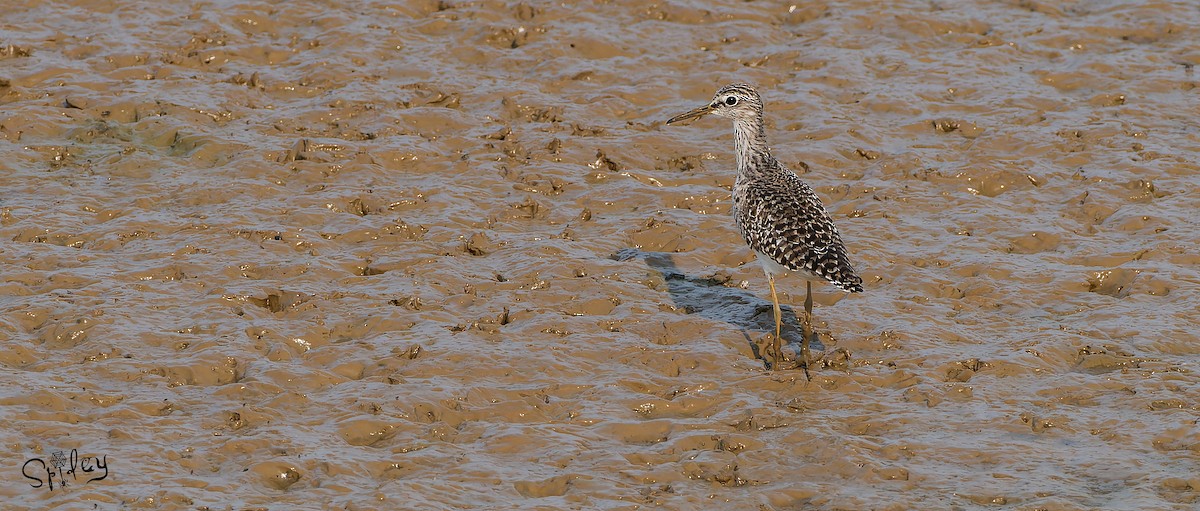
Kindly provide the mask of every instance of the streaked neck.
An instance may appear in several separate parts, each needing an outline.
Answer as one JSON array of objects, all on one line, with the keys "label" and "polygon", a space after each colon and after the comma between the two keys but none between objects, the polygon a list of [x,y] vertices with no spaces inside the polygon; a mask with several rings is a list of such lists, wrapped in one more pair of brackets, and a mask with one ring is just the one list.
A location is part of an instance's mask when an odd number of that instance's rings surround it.
[{"label": "streaked neck", "polygon": [[734,124],[736,157],[739,172],[745,172],[753,161],[758,161],[769,155],[761,113],[754,119],[735,119]]}]

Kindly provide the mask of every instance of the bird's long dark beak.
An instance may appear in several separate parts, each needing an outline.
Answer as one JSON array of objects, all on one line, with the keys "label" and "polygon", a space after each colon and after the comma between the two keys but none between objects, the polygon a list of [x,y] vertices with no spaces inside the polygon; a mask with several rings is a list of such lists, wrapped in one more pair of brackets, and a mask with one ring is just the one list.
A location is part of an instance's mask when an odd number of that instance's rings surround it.
[{"label": "bird's long dark beak", "polygon": [[673,117],[666,121],[668,125],[687,120],[697,119],[713,111],[714,107],[710,104],[709,104]]}]

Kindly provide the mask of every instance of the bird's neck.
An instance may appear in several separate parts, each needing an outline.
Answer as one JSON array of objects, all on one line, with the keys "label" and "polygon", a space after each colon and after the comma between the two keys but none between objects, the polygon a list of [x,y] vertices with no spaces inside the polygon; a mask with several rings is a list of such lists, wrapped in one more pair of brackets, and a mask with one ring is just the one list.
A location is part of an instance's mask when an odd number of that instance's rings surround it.
[{"label": "bird's neck", "polygon": [[756,166],[755,162],[770,158],[769,149],[767,145],[761,114],[755,119],[736,119],[734,123],[735,148],[739,173],[750,171]]}]

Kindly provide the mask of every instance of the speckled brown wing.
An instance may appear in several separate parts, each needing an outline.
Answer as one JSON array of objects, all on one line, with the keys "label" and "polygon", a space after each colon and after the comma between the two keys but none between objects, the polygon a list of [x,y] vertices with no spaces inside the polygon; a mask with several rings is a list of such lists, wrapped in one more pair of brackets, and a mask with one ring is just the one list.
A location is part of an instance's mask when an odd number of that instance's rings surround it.
[{"label": "speckled brown wing", "polygon": [[790,170],[778,167],[775,172],[758,176],[753,181],[738,184],[741,193],[735,193],[736,222],[744,238],[751,248],[790,270],[803,270],[827,280],[844,291],[859,292],[863,291],[862,280],[855,272],[839,233],[816,193]]}]

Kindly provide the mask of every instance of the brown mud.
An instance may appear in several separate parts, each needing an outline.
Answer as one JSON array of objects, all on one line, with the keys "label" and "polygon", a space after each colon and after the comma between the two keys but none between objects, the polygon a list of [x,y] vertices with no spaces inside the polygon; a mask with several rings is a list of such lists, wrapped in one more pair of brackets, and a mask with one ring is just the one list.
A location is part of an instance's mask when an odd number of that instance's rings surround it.
[{"label": "brown mud", "polygon": [[[611,2],[573,6],[536,2],[274,2],[231,0],[193,2],[19,0],[0,14],[0,404],[4,421],[0,497],[10,509],[1130,509],[1192,509],[1200,500],[1200,387],[1197,90],[1200,11],[1187,1],[749,2]],[[867,289],[851,297],[819,286],[815,320],[825,358],[808,382],[799,371],[767,372],[757,350],[773,326],[765,278],[728,217],[733,161],[731,127],[722,119],[666,128],[662,120],[700,104],[730,81],[750,81],[763,91],[773,151],[819,191],[842,231]],[[82,471],[52,491],[21,475],[23,461],[72,451],[107,458],[108,478],[86,484]],[[794,316],[804,295],[801,279],[779,282],[787,314]],[[795,317],[788,318],[791,351],[799,337]]]}]

